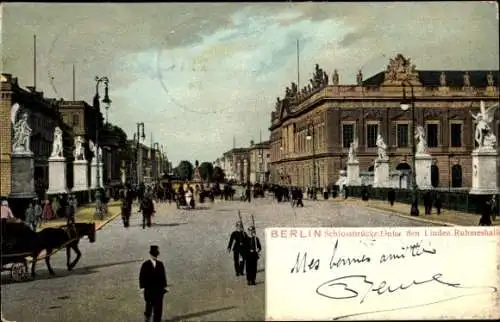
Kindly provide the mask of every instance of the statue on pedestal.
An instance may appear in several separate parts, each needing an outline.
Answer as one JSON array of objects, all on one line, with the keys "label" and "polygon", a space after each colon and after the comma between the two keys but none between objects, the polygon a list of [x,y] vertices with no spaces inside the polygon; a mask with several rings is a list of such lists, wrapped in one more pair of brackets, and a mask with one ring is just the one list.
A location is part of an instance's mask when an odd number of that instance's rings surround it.
[{"label": "statue on pedestal", "polygon": [[99,153],[97,145],[91,140],[89,140],[89,147],[93,154],[93,163],[97,163],[96,162],[101,159],[99,159]]},{"label": "statue on pedestal", "polygon": [[63,135],[62,131],[60,127],[56,127],[54,131],[53,140],[52,152],[50,156],[52,158],[62,158],[63,156]]},{"label": "statue on pedestal", "polygon": [[339,85],[339,75],[337,70],[335,69],[333,74],[332,77],[332,82],[334,86],[335,84],[335,86]]},{"label": "statue on pedestal", "polygon": [[[29,117],[26,111],[17,122],[16,121],[13,128],[14,132],[13,144],[12,148],[14,152],[21,153],[31,153],[30,146],[30,137],[32,133],[32,129],[30,127],[28,123],[28,117]],[[15,116],[13,116],[13,120],[15,120]]]},{"label": "statue on pedestal", "polygon": [[387,152],[386,153],[387,146],[384,141],[382,135],[379,133],[376,141],[378,157],[379,160],[386,160],[388,159]]},{"label": "statue on pedestal", "polygon": [[425,131],[423,127],[422,126],[418,126],[415,131],[415,139],[419,141],[418,142],[416,146],[416,153],[419,154],[425,154],[428,152],[427,149],[427,143],[425,137]]},{"label": "statue on pedestal", "polygon": [[470,113],[477,122],[475,133],[475,139],[479,146],[479,148],[488,148],[495,149],[496,143],[496,138],[492,131],[491,124],[494,120],[494,116],[496,108],[500,105],[498,103],[486,109],[484,101],[480,101],[480,111],[476,115],[470,111]]},{"label": "statue on pedestal", "polygon": [[444,86],[442,87],[446,86],[447,82],[446,84],[446,76],[445,72],[442,72],[440,76],[440,86]]},{"label": "statue on pedestal", "polygon": [[348,162],[355,162],[357,161],[357,157],[358,139],[356,138],[355,137],[351,143],[350,143],[348,155]]},{"label": "statue on pedestal", "polygon": [[74,154],[74,159],[77,160],[85,160],[85,151],[83,146],[84,142],[84,140],[81,136],[77,136],[74,140],[75,147]]}]

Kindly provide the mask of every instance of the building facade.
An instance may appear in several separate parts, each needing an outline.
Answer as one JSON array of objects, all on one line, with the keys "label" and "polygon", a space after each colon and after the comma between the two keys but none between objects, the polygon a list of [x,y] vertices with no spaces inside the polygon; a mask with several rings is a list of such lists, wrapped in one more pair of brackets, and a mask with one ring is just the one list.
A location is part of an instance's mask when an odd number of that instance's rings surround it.
[{"label": "building facade", "polygon": [[[35,188],[37,194],[42,197],[48,187],[48,159],[52,151],[53,134],[56,126],[60,127],[63,132],[64,157],[70,165],[73,159],[72,151],[73,129],[64,123],[56,100],[44,98],[43,92],[36,91],[33,87],[22,88],[18,83],[18,79],[10,74],[1,74],[0,131],[0,195],[7,197],[11,194],[12,181],[16,179],[16,174],[12,172],[12,165],[11,160],[13,131],[12,108],[16,103],[20,106],[18,114],[27,111],[29,116],[29,124],[32,130],[30,145],[31,150],[34,154],[35,170],[34,174]],[[67,186],[72,187],[72,167],[67,167]]]},{"label": "building facade", "polygon": [[262,184],[267,183],[269,179],[269,172],[270,156],[269,141],[254,143],[254,141],[250,141],[249,154],[250,169],[249,180],[251,184],[259,183]]},{"label": "building facade", "polygon": [[[411,170],[412,135],[416,126],[421,126],[425,129],[429,152],[433,158],[433,184],[437,187],[445,188],[471,187],[471,152],[476,146],[474,138],[474,120],[470,112],[478,112],[481,100],[488,106],[499,102],[499,71],[433,71],[417,70],[410,60],[399,54],[388,65],[386,70],[364,80],[361,70],[357,75],[357,85],[340,85],[337,70],[333,74],[330,82],[328,75],[317,65],[311,84],[299,90],[294,82],[286,91],[285,98],[277,99],[275,110],[271,113],[270,140],[272,182],[304,187],[315,184],[319,187],[333,184],[338,180],[339,170],[346,168],[349,144],[357,137],[359,145],[358,154],[361,171],[373,171],[374,160],[377,156],[376,138],[379,132],[388,146],[387,152],[392,170]],[[415,124],[412,124],[411,111],[400,110],[401,101],[412,100],[415,107]],[[500,135],[499,112],[497,108],[493,126],[495,135]]]}]

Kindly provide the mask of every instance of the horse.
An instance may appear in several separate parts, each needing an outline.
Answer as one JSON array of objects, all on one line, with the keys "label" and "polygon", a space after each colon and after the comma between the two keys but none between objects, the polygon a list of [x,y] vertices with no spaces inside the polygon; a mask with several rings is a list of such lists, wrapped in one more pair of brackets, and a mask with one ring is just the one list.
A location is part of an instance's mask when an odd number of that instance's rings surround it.
[{"label": "horse", "polygon": [[[34,279],[35,275],[36,262],[41,252],[45,249],[46,253],[45,260],[48,270],[51,275],[56,275],[50,264],[50,256],[55,249],[66,248],[67,262],[68,271],[71,271],[81,258],[81,253],[78,247],[79,241],[83,236],[88,236],[90,243],[95,243],[95,223],[78,223],[66,225],[56,228],[46,228],[37,233],[23,223],[9,223],[2,235],[2,251],[10,255],[20,254],[25,257],[31,256],[33,260],[31,270],[31,275]],[[76,259],[70,263],[71,255],[71,249],[73,249],[77,255]]]},{"label": "horse", "polygon": [[[36,259],[42,250],[46,251],[45,261],[50,274],[55,275],[50,263],[50,257],[53,250],[66,247],[67,267],[68,271],[71,271],[76,265],[80,259],[82,254],[78,246],[79,242],[82,237],[87,236],[90,243],[95,243],[96,235],[95,223],[76,223],[74,224],[65,225],[57,228],[46,228],[37,233],[38,239],[40,243],[40,250],[33,261],[32,268],[32,276],[35,276]],[[73,262],[71,262],[71,249],[75,252],[77,256]]]}]

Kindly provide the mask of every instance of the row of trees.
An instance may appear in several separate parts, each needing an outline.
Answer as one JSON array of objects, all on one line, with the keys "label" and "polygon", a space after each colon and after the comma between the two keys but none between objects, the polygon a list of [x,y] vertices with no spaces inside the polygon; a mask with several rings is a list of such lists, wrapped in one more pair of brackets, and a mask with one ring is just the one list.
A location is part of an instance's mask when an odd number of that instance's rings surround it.
[{"label": "row of trees", "polygon": [[[225,178],[224,171],[219,167],[213,167],[212,162],[202,162],[199,166],[199,171],[201,179],[206,181],[223,182]],[[194,178],[195,168],[191,162],[186,160],[182,160],[177,167],[173,168],[173,173],[175,177],[181,180],[190,180]]]}]

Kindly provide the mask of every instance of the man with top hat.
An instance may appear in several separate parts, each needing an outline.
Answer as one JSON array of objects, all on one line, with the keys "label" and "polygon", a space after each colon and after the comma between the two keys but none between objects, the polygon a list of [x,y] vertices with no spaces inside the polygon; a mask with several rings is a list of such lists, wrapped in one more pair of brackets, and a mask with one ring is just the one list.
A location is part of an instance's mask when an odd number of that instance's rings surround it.
[{"label": "man with top hat", "polygon": [[248,230],[249,230],[250,236],[246,238],[245,246],[246,252],[246,267],[247,285],[256,285],[257,263],[258,265],[259,254],[261,251],[261,244],[259,239],[256,235],[256,231],[254,226],[250,226]]},{"label": "man with top hat", "polygon": [[151,244],[149,253],[152,257],[143,263],[140,270],[140,274],[139,278],[140,288],[144,290],[145,310],[144,314],[146,322],[151,322],[151,316],[153,316],[153,322],[161,322],[163,306],[163,300],[164,294],[168,292],[167,287],[167,280],[164,266],[162,262],[157,259],[159,252],[159,247]]},{"label": "man with top hat", "polygon": [[236,276],[244,276],[245,256],[245,241],[248,236],[244,230],[241,221],[236,222],[236,229],[231,233],[229,242],[227,248],[228,252],[233,251],[233,255],[234,265]]}]

